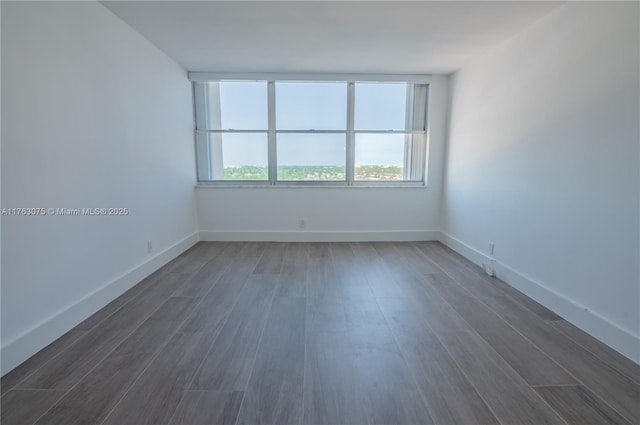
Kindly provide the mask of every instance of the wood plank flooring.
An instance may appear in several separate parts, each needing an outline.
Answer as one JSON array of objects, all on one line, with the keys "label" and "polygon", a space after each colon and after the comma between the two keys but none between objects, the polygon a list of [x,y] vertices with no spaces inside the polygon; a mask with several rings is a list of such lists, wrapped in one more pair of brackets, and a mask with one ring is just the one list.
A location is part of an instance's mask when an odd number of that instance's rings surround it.
[{"label": "wood plank flooring", "polygon": [[444,424],[548,424],[571,425],[596,424],[640,424],[640,367],[501,281],[487,276],[481,269],[439,243],[273,243],[199,243],[151,275],[1,379],[1,424],[88,424],[131,425],[156,424],[211,425],[218,424]]}]

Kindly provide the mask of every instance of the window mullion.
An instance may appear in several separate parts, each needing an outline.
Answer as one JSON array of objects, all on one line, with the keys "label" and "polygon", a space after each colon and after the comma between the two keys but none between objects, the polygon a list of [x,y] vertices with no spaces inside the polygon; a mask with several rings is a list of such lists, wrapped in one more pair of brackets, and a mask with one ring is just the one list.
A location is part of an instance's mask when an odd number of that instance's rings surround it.
[{"label": "window mullion", "polygon": [[428,149],[428,120],[427,115],[430,85],[414,85],[413,96],[414,97],[412,109],[413,119],[413,129],[424,130],[423,134],[413,138],[412,155],[412,163],[411,180],[421,180],[426,183],[427,178],[426,173],[427,169],[426,165]]},{"label": "window mullion", "polygon": [[274,185],[276,184],[277,168],[276,131],[275,126],[276,126],[275,113],[275,81],[268,81],[268,176],[270,184]]},{"label": "window mullion", "polygon": [[354,126],[355,84],[354,82],[349,82],[347,88],[347,123],[346,168],[346,176],[347,184],[351,186],[353,184],[355,173],[355,137]]},{"label": "window mullion", "polygon": [[[415,156],[414,155],[413,136],[408,133],[405,137],[404,168],[404,180],[412,180]],[[415,94],[414,85],[408,83],[406,93],[406,105],[405,128],[407,130],[413,130],[415,122],[414,118]]]}]

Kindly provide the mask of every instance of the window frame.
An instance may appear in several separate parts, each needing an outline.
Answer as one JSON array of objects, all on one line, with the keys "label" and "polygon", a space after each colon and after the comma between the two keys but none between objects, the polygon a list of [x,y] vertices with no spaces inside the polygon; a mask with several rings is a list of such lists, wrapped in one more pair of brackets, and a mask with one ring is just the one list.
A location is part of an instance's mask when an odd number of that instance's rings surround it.
[{"label": "window frame", "polygon": [[[412,74],[338,74],[332,73],[320,74],[265,73],[188,72],[188,77],[192,84],[193,95],[196,172],[199,186],[230,187],[242,186],[261,187],[426,187],[428,182],[428,172],[430,144],[431,76]],[[235,132],[264,133],[264,130],[199,129],[197,125],[199,112],[196,103],[199,96],[196,84],[221,81],[259,81],[267,83],[268,121],[267,137],[268,149],[268,180],[202,180],[200,176],[198,148],[198,136],[207,133]],[[276,95],[275,86],[278,81],[297,82],[343,82],[347,84],[347,131],[319,130],[276,130]],[[377,83],[394,82],[426,85],[426,97],[424,130],[354,130],[355,83]],[[345,180],[277,180],[277,152],[276,139],[278,133],[309,133],[313,134],[332,133],[346,133]],[[416,152],[423,157],[418,161],[422,169],[422,180],[401,180],[391,181],[369,180],[355,180],[355,134],[418,134],[424,137],[423,148]]]}]

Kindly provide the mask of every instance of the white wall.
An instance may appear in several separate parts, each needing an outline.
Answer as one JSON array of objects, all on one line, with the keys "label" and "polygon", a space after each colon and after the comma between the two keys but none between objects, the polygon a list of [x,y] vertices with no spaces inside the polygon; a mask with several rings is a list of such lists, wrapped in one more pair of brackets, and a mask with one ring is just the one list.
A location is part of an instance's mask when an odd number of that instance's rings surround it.
[{"label": "white wall", "polygon": [[639,3],[568,3],[506,43],[460,71],[451,80],[449,148],[443,209],[445,241],[477,261],[484,259],[490,241],[494,242],[499,275],[629,357],[640,361],[639,336],[640,332],[639,165]]},{"label": "white wall", "polygon": [[[8,2],[2,1],[2,207],[80,208],[85,207],[128,207],[131,213],[126,217],[16,217],[2,216],[2,368],[3,374],[85,318],[197,240],[193,188],[195,182],[191,89],[185,71],[97,2]],[[153,241],[153,253],[147,253],[147,241]]]},{"label": "white wall", "polygon": [[[440,223],[440,210],[448,86],[448,76],[434,76],[432,80],[430,104],[430,148],[428,168],[428,184],[426,188],[391,189],[387,188],[327,188],[323,187],[291,188],[203,188],[196,191],[198,218],[203,238],[210,240],[373,240],[417,240],[432,239]],[[305,229],[298,229],[299,219],[305,219]]]}]

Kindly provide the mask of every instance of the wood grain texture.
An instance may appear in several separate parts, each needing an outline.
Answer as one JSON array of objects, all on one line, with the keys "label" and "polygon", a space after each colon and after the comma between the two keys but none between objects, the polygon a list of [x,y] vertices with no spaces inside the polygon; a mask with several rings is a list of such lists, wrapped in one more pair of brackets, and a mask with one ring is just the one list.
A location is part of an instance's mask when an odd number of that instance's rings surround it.
[{"label": "wood grain texture", "polygon": [[543,401],[541,397],[530,387],[526,383],[488,344],[474,332],[453,332],[438,335],[446,349],[502,424],[529,424],[533,425],[552,424],[565,424],[561,417]]},{"label": "wood grain texture", "polygon": [[493,308],[525,336],[607,403],[613,407],[631,423],[640,423],[640,385],[634,381],[603,362],[590,352],[570,339],[546,322],[531,313],[527,314],[522,312],[518,305],[508,298],[501,297],[493,302]]},{"label": "wood grain texture", "polygon": [[[555,313],[523,294],[519,291],[500,280],[489,276],[478,266],[449,248],[438,242],[419,242],[414,244],[429,258],[448,274],[461,284],[463,285],[476,283],[473,289],[479,290],[474,294],[481,298],[484,296],[507,296],[520,305],[523,309],[531,312],[543,319],[550,320],[558,320],[563,319]],[[478,283],[484,283],[478,287]]]},{"label": "wood grain texture", "polygon": [[305,325],[306,305],[305,298],[277,297],[273,301],[268,320],[263,336],[260,349],[257,354],[250,381],[247,387],[238,420],[238,424],[301,424],[302,418],[305,340]]},{"label": "wood grain texture", "polygon": [[201,267],[209,261],[225,246],[226,242],[199,242],[186,253],[175,266],[170,269],[172,273],[192,274],[197,272]]},{"label": "wood grain texture", "polygon": [[252,275],[248,280],[235,306],[221,330],[213,346],[204,361],[190,388],[192,390],[225,391],[245,390],[252,368],[254,359],[267,318],[276,284],[276,278],[269,275]]},{"label": "wood grain texture", "polygon": [[0,384],[2,395],[9,391],[40,368],[47,364],[50,360],[61,354],[86,333],[82,331],[71,330],[44,348],[11,371],[2,377]]},{"label": "wood grain texture", "polygon": [[[354,254],[355,261],[364,277],[366,278],[374,297],[401,297],[406,296],[396,282],[400,276],[391,269],[379,254],[379,252],[369,243],[352,243],[350,245]],[[395,269],[396,272],[400,269]]]},{"label": "wood grain texture", "polygon": [[560,414],[569,425],[599,425],[603,424],[618,425],[632,425],[614,410],[603,402],[595,395],[579,384],[578,386],[535,387],[536,391]]},{"label": "wood grain texture", "polygon": [[277,292],[277,296],[307,297],[307,292],[308,262],[309,260],[309,243],[292,242],[287,244],[283,258]]},{"label": "wood grain texture", "polygon": [[405,268],[414,270],[417,274],[432,274],[441,273],[441,269],[424,255],[421,251],[411,244],[395,242],[391,244],[395,251],[396,251],[399,258],[399,263]]},{"label": "wood grain texture", "polygon": [[316,242],[310,242],[309,245],[309,258],[313,259],[326,258],[330,258],[330,244],[326,243]]},{"label": "wood grain texture", "polygon": [[208,290],[233,263],[233,259],[237,257],[245,244],[241,243],[230,243],[224,244],[216,243],[217,250],[211,252],[212,258],[196,271],[191,276],[182,287],[178,289],[174,295],[179,296],[192,296],[194,297],[203,296]]},{"label": "wood grain texture", "polygon": [[357,299],[364,298],[373,298],[373,293],[364,274],[361,269],[357,266],[355,255],[348,243],[330,243],[330,250],[331,258],[339,288],[341,293],[341,297],[349,299],[353,298]]},{"label": "wood grain texture", "polygon": [[457,282],[463,286],[479,300],[489,307],[564,369],[613,407],[630,422],[640,422],[640,387],[636,381],[607,364],[581,345],[573,341],[552,324],[560,319],[544,312],[544,308],[530,307],[536,304],[531,300],[524,302],[527,298],[497,279],[491,278],[472,271],[467,261],[450,252],[440,244],[418,242],[417,246],[431,258]]},{"label": "wood grain texture", "polygon": [[187,391],[182,401],[170,423],[173,425],[235,425],[243,396],[243,392],[239,391]]},{"label": "wood grain texture", "polygon": [[444,275],[433,275],[425,279],[425,283],[434,287],[437,292],[484,339],[531,385],[552,385],[575,384],[579,383],[572,376],[550,358],[536,346],[526,339],[506,322],[482,303],[474,298],[460,286]]},{"label": "wood grain texture", "polygon": [[185,332],[206,332],[215,336],[222,327],[235,305],[245,285],[248,278],[241,274],[235,274],[229,273],[219,280],[206,296],[204,297],[202,302],[184,324],[181,330]]},{"label": "wood grain texture", "polygon": [[387,318],[402,353],[413,374],[435,423],[440,424],[498,424],[498,421],[474,388],[461,371],[412,304],[404,299],[381,299],[381,308]]},{"label": "wood grain texture", "polygon": [[287,244],[278,242],[269,244],[269,249],[263,251],[263,254],[253,271],[254,274],[270,274],[279,275],[281,271]]},{"label": "wood grain texture", "polygon": [[172,272],[180,265],[184,262],[189,262],[194,252],[199,250],[203,248],[205,244],[200,242],[194,244],[171,261],[157,271],[160,272],[164,269],[167,272]]},{"label": "wood grain texture", "polygon": [[344,424],[363,424],[368,422],[366,410],[366,400],[357,388],[357,360],[348,336],[347,332],[310,332],[306,339],[304,398],[304,424],[323,424],[327,425]]},{"label": "wood grain texture", "polygon": [[38,420],[38,424],[54,424],[65,425],[101,423],[155,355],[163,346],[195,306],[196,300],[192,298],[170,298],[132,334],[126,339],[95,368],[89,373],[43,416]]},{"label": "wood grain texture", "polygon": [[391,349],[395,349],[395,343],[384,316],[375,299],[368,299],[347,299],[343,301],[343,307],[347,328],[354,347],[359,348],[377,348],[386,347]]},{"label": "wood grain texture", "polygon": [[129,424],[134,425],[157,424],[167,424],[174,413],[197,370],[213,341],[212,333],[202,332],[180,332],[174,336],[138,379],[107,417],[104,424],[120,425]]},{"label": "wood grain texture", "polygon": [[334,298],[307,298],[306,301],[307,306],[306,311],[306,326],[307,332],[346,332],[347,330],[345,313],[342,299]]},{"label": "wood grain texture", "polygon": [[309,260],[309,273],[307,279],[307,296],[317,298],[332,298],[336,299],[342,297],[342,290],[331,258],[327,256],[321,257],[311,257]]},{"label": "wood grain texture", "polygon": [[[564,422],[539,396],[509,364],[483,339],[442,299],[432,287],[424,286],[426,296],[419,299],[413,298],[407,300],[407,306],[420,314],[464,374],[500,422],[510,424],[514,423],[533,424],[563,424]],[[406,320],[398,319],[401,324],[407,324]]]},{"label": "wood grain texture", "polygon": [[155,311],[174,291],[184,283],[188,275],[169,273],[162,278],[151,288],[141,296],[136,298],[125,306],[108,320],[102,322],[93,329],[81,337],[60,356],[55,357],[48,363],[46,368],[41,368],[24,381],[19,384],[18,388],[29,389],[70,389],[85,375],[98,364],[118,345]]},{"label": "wood grain texture", "polygon": [[218,253],[211,261],[207,263],[174,294],[178,296],[204,296],[219,280],[226,279],[235,279],[243,282],[252,273],[253,269],[263,254],[265,246],[264,244],[243,243],[228,243],[223,250]]},{"label": "wood grain texture", "polygon": [[475,296],[481,298],[485,296],[501,296],[506,295],[502,287],[496,284],[497,280],[492,278],[485,274],[475,273],[471,267],[467,267],[466,261],[462,258],[451,254],[442,244],[435,242],[417,242],[413,244],[422,252],[445,273],[455,281],[468,289]]},{"label": "wood grain texture", "polygon": [[[148,276],[139,283],[111,302],[75,327],[74,330],[88,331],[104,320],[121,309],[125,305],[142,294],[155,284],[163,277],[170,272],[190,255],[192,251],[198,249],[199,245],[196,244]],[[184,276],[188,276],[186,273]]]},{"label": "wood grain texture", "polygon": [[364,327],[387,327],[387,323],[385,318],[381,311],[377,300],[373,298],[365,298],[361,299],[347,299],[343,301],[344,307],[345,315],[349,329],[352,329]]},{"label": "wood grain texture", "polygon": [[422,296],[422,291],[420,285],[415,283],[421,281],[426,274],[420,272],[420,268],[418,264],[414,269],[410,264],[404,263],[400,260],[401,256],[392,243],[384,242],[386,243],[376,243],[371,246],[372,252],[368,258],[376,265],[375,273],[369,276],[369,283],[376,297],[407,297]]},{"label": "wood grain texture", "polygon": [[63,390],[12,390],[2,396],[1,403],[1,413],[0,422],[4,425],[19,425],[32,424],[47,411],[67,392]]},{"label": "wood grain texture", "polygon": [[160,270],[155,272],[105,306],[76,326],[73,330],[83,331],[87,331],[92,329],[101,322],[117,312],[127,304],[145,292],[161,278],[167,274],[166,270],[162,271]]},{"label": "wood grain texture", "polygon": [[375,299],[350,299],[344,301],[344,306],[350,343],[353,348],[357,364],[357,388],[361,394],[370,424],[430,424],[434,422],[418,389],[413,371],[408,365],[397,344],[393,334],[378,304]]},{"label": "wood grain texture", "polygon": [[365,395],[368,423],[374,425],[385,425],[389,424],[406,425],[429,425],[436,424],[429,413],[423,400],[417,392],[413,391],[406,391],[390,390],[378,387],[369,387],[364,391]]},{"label": "wood grain texture", "polygon": [[410,370],[395,343],[391,344],[384,343],[379,345],[370,345],[367,347],[355,347],[354,352],[357,364],[357,369],[358,373],[357,380],[364,388],[382,388],[392,391],[416,391],[417,389]]},{"label": "wood grain texture", "polygon": [[57,341],[2,378],[2,423],[47,424],[384,424],[640,424],[639,367],[499,280],[486,275],[475,265],[437,242],[285,243],[222,242],[195,245]]},{"label": "wood grain texture", "polygon": [[[424,285],[428,285],[431,293],[436,293],[444,300],[480,335],[531,385],[548,384],[553,385],[578,383],[574,378],[534,345],[526,339],[501,318],[487,307],[478,299],[438,269],[423,255],[424,260],[429,262],[432,273],[422,273],[420,269],[413,266],[420,263],[420,254],[411,257],[415,260],[406,266],[413,269],[417,276],[425,276],[421,281]],[[462,267],[463,260],[452,258],[451,261],[457,261],[457,267]],[[437,245],[434,249],[442,255],[448,255],[445,249],[438,250]],[[407,246],[402,244],[394,244],[394,246]],[[422,244],[427,246],[431,246],[436,244]],[[448,269],[445,264],[444,270]]]},{"label": "wood grain texture", "polygon": [[561,332],[569,338],[589,351],[604,363],[630,378],[640,384],[640,366],[629,359],[565,320],[558,320],[549,324]]}]

